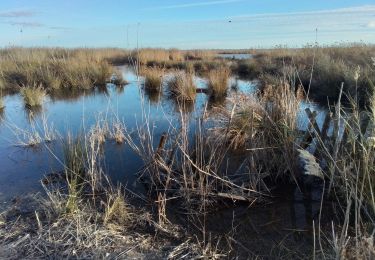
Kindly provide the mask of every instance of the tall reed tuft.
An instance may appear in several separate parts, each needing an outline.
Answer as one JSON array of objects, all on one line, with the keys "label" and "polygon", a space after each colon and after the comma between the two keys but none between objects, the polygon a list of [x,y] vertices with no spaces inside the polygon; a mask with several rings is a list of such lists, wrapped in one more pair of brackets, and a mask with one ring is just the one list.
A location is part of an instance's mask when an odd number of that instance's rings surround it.
[{"label": "tall reed tuft", "polygon": [[46,91],[40,85],[38,86],[34,84],[34,86],[32,87],[26,86],[22,87],[21,92],[22,98],[23,96],[25,106],[29,107],[30,108],[37,107],[42,105],[45,97],[46,97]]},{"label": "tall reed tuft", "polygon": [[144,86],[147,90],[152,91],[158,92],[161,90],[162,86],[164,71],[164,70],[154,67],[156,68],[144,68],[141,72],[145,79],[144,84]]},{"label": "tall reed tuft", "polygon": [[211,97],[215,99],[217,98],[221,98],[226,96],[228,87],[228,81],[230,77],[230,69],[229,69],[225,67],[220,67],[220,68],[213,70],[209,71],[208,78],[208,87],[210,94]]},{"label": "tall reed tuft", "polygon": [[80,196],[83,189],[83,185],[85,180],[85,151],[84,142],[82,138],[78,138],[74,139],[69,135],[63,146],[64,158],[65,172],[66,178],[68,185],[68,198],[66,204],[66,210],[68,213],[72,213],[78,210],[78,201]]},{"label": "tall reed tuft", "polygon": [[168,85],[171,96],[175,98],[179,101],[194,101],[196,96],[196,88],[194,83],[193,74],[188,72],[176,72],[173,76],[168,83]]}]

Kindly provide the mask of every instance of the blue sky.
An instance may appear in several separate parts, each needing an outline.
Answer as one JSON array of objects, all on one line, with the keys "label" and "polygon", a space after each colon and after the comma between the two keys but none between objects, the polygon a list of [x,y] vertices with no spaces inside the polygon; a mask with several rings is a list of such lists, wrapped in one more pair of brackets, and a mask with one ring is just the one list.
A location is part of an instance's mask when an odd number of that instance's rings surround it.
[{"label": "blue sky", "polygon": [[347,42],[358,42],[375,43],[375,1],[353,0],[228,0],[139,0],[135,1],[125,0],[66,0],[62,1],[40,0],[0,0],[0,47],[13,46],[50,46],[73,47],[113,47],[134,48],[137,44],[137,30],[139,47],[216,48],[243,48],[272,47],[279,44],[296,47],[315,42],[316,32],[319,44],[327,44]]}]

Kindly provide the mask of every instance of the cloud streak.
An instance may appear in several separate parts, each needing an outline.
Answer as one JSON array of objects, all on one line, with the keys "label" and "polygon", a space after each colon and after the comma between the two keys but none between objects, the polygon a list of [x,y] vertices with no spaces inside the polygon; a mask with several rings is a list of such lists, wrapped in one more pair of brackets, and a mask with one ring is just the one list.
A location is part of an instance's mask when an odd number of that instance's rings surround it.
[{"label": "cloud streak", "polygon": [[31,17],[35,16],[36,13],[33,11],[25,10],[21,10],[19,11],[14,11],[0,12],[0,17],[5,18],[16,18]]},{"label": "cloud streak", "polygon": [[180,4],[166,6],[162,6],[153,8],[147,8],[147,10],[155,10],[174,9],[179,9],[196,7],[205,6],[210,6],[226,4],[234,3],[238,2],[242,2],[245,0],[219,0],[215,1],[197,2],[194,3]]},{"label": "cloud streak", "polygon": [[240,15],[232,17],[233,18],[244,19],[250,18],[248,19],[257,18],[265,18],[284,17],[288,17],[292,18],[293,17],[300,16],[302,17],[306,15],[310,16],[321,15],[333,15],[338,14],[336,15],[353,14],[365,13],[368,14],[375,14],[375,5],[366,5],[362,6],[358,6],[345,8],[333,9],[324,10],[310,11],[293,12],[277,13],[270,13],[254,14],[250,14]]},{"label": "cloud streak", "polygon": [[29,21],[7,21],[2,23],[7,24],[13,26],[30,27],[44,27],[45,25],[41,23],[37,22]]},{"label": "cloud streak", "polygon": [[[223,19],[207,20],[199,20],[185,21],[173,23],[156,23],[144,24],[142,29],[143,37],[148,37],[141,42],[144,46],[175,47],[188,46],[192,48],[197,48],[206,46],[203,42],[220,42],[223,48],[240,47],[240,48],[256,46],[271,47],[277,44],[287,44],[293,46],[302,46],[307,43],[313,43],[316,39],[316,29],[318,29],[317,39],[320,44],[327,44],[336,42],[355,41],[375,42],[375,34],[372,34],[375,27],[375,5],[353,6],[352,7],[298,12],[245,14],[238,16],[227,17]],[[200,39],[199,43],[191,39]],[[155,42],[157,38],[163,39]],[[170,35],[174,35],[172,41]]]}]

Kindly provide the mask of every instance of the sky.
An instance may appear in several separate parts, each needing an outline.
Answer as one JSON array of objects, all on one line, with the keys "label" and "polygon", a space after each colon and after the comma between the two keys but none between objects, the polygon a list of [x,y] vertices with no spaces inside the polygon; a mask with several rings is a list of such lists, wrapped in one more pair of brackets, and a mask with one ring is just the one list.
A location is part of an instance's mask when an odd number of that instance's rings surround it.
[{"label": "sky", "polygon": [[199,48],[238,49],[243,48],[268,48],[280,45],[291,47],[299,47],[317,42],[321,45],[354,42],[375,43],[375,0],[270,0],[131,0],[62,0],[58,1],[46,0],[0,0],[0,47],[17,46],[33,47],[38,46],[81,47],[118,47],[122,48],[153,47],[190,49]]}]

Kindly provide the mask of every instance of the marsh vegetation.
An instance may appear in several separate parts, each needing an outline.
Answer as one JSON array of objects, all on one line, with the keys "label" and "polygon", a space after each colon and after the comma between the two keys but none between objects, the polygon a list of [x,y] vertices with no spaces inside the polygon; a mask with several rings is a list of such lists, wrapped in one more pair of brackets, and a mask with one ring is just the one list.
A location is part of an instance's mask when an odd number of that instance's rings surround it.
[{"label": "marsh vegetation", "polygon": [[[0,215],[0,257],[19,258],[27,256],[31,258],[166,258],[170,259],[191,258],[215,259],[236,258],[278,258],[371,259],[375,257],[374,240],[374,151],[375,99],[372,87],[375,68],[372,62],[374,47],[357,45],[323,48],[315,46],[296,50],[277,49],[253,51],[251,59],[236,60],[217,56],[224,51],[192,51],[152,49],[129,51],[114,49],[2,49],[0,55],[0,85],[3,91],[21,92],[7,96],[4,102],[4,118],[0,123],[0,130],[5,138],[0,141],[0,153],[3,170],[33,178],[36,188],[29,195],[12,201]],[[48,96],[40,114],[24,117],[18,109],[40,107]],[[238,76],[258,79],[231,89],[231,85]],[[21,186],[14,196],[24,193],[25,186],[4,174],[3,182],[12,181]],[[313,102],[314,98],[320,101],[324,97],[331,101],[322,107]],[[46,111],[55,117],[47,119]],[[124,68],[113,65],[127,64]]]}]

